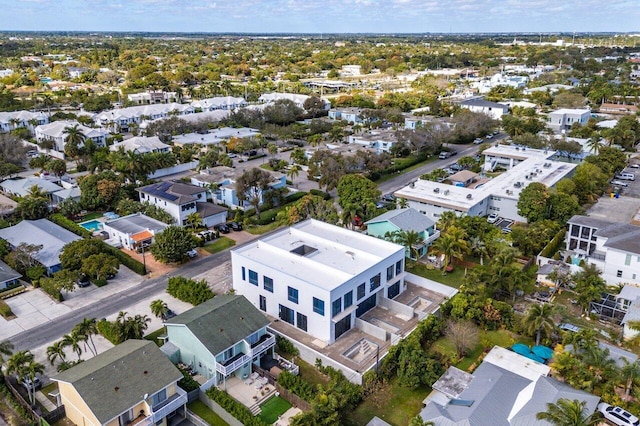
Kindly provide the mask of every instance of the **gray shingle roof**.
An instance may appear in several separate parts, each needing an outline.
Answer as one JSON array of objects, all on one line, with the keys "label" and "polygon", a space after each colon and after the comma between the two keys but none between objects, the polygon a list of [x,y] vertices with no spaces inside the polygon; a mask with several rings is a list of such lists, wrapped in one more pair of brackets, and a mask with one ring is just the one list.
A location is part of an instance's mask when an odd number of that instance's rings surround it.
[{"label": "gray shingle roof", "polygon": [[4,283],[21,277],[21,274],[20,274],[8,266],[7,264],[0,260],[0,283]]},{"label": "gray shingle roof", "polygon": [[389,211],[366,222],[366,224],[370,224],[388,221],[404,231],[409,231],[422,232],[431,227],[435,224],[435,222],[415,209],[411,208],[407,208],[405,209],[397,209]]},{"label": "gray shingle roof", "polygon": [[145,394],[150,396],[182,378],[182,374],[159,349],[156,344],[150,341],[138,340],[127,340],[121,344],[75,366],[51,379],[72,384],[96,417],[103,425],[143,400]]},{"label": "gray shingle roof", "polygon": [[198,198],[194,195],[205,191],[205,189],[197,186],[178,182],[165,181],[165,182],[156,183],[142,187],[137,189],[137,191],[143,193],[169,201],[175,204],[183,204],[189,202],[198,200]]},{"label": "gray shingle roof", "polygon": [[147,230],[153,231],[157,233],[162,231],[168,227],[169,225],[140,213],[129,215],[110,221],[106,222],[106,225],[120,232],[127,234],[133,234]]},{"label": "gray shingle roof", "polygon": [[477,98],[475,99],[471,99],[461,102],[461,105],[472,106],[487,107],[505,110],[505,112],[509,108],[505,105],[485,100],[486,99]]},{"label": "gray shingle roof", "polygon": [[8,241],[12,247],[17,247],[22,243],[38,245],[43,245],[42,249],[33,257],[46,267],[51,267],[60,264],[59,255],[63,247],[70,242],[82,239],[79,236],[46,219],[33,220],[25,220],[11,227],[0,230],[0,238]]},{"label": "gray shingle roof", "polygon": [[237,295],[221,295],[207,301],[165,322],[168,328],[173,324],[184,324],[204,346],[215,356],[243,339],[269,324],[269,320],[243,296]]}]

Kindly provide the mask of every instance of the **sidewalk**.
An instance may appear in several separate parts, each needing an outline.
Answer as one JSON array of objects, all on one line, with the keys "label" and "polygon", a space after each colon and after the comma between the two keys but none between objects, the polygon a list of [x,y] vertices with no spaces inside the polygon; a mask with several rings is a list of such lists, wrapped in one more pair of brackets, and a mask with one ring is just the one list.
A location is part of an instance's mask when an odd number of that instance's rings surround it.
[{"label": "sidewalk", "polygon": [[36,399],[45,409],[46,410],[50,412],[56,409],[57,407],[41,392],[43,391],[37,391],[35,397],[36,395]]}]

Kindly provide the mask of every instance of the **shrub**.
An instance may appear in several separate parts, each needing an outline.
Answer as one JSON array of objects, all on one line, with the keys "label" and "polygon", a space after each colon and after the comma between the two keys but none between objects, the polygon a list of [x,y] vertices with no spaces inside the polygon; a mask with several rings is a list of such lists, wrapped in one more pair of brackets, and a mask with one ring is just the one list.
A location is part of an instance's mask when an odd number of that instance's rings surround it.
[{"label": "shrub", "polygon": [[117,345],[122,342],[120,331],[118,325],[114,322],[106,321],[108,320],[104,319],[97,322],[97,329],[100,334],[113,344]]},{"label": "shrub", "polygon": [[234,399],[225,392],[220,390],[215,387],[212,387],[206,391],[206,395],[221,406],[226,411],[239,421],[246,426],[267,426],[267,424],[257,417],[253,416],[249,409]]},{"label": "shrub", "polygon": [[280,373],[277,380],[280,385],[286,389],[294,393],[301,398],[309,402],[313,401],[316,394],[316,390],[311,384],[300,377],[293,374],[285,370]]},{"label": "shrub", "polygon": [[167,293],[177,298],[182,301],[190,303],[195,306],[200,304],[214,297],[215,293],[209,288],[207,282],[204,280],[196,281],[182,277],[171,277],[168,281]]},{"label": "shrub", "polygon": [[292,193],[285,197],[285,203],[291,203],[296,201],[307,195],[307,193],[302,191],[300,191],[298,192]]},{"label": "shrub", "polygon": [[105,253],[110,254],[120,261],[120,263],[140,275],[145,275],[147,272],[144,265],[140,262],[123,252],[115,248],[103,243],[105,248]]},{"label": "shrub", "polygon": [[310,194],[322,197],[324,200],[328,200],[332,198],[330,194],[326,192],[316,189],[311,189],[309,192]]},{"label": "shrub", "polygon": [[107,280],[105,279],[95,279],[94,281],[93,279],[93,284],[94,284],[98,287],[102,287],[108,284]]},{"label": "shrub", "polygon": [[566,231],[565,229],[561,229],[548,244],[544,247],[540,253],[540,256],[549,258],[556,254],[561,246],[564,242],[564,239]]},{"label": "shrub", "polygon": [[178,386],[188,393],[199,388],[200,384],[193,378],[189,372],[179,366],[178,367],[182,374],[183,374],[183,378],[178,381]]},{"label": "shrub", "polygon": [[8,318],[13,316],[13,312],[9,306],[4,300],[0,300],[0,313],[4,318]]},{"label": "shrub", "polygon": [[54,279],[48,278],[42,278],[39,282],[41,288],[54,299],[60,302],[64,300],[64,299],[61,293],[61,289],[59,284]]},{"label": "shrub", "polygon": [[276,334],[276,345],[279,352],[294,356],[299,356],[299,350],[286,338]]},{"label": "shrub", "polygon": [[56,213],[49,216],[49,220],[66,229],[84,238],[92,238],[92,233],[86,229],[65,217],[63,214]]}]

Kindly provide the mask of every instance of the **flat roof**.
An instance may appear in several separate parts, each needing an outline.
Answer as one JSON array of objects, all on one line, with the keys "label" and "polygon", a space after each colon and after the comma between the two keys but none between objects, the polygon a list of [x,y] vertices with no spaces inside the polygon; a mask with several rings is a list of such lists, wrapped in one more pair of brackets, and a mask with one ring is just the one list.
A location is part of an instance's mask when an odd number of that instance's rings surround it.
[{"label": "flat roof", "polygon": [[484,154],[502,158],[516,158],[522,161],[509,170],[474,187],[463,187],[424,180],[419,180],[395,192],[396,197],[423,202],[465,212],[491,195],[518,200],[520,193],[529,183],[538,182],[550,187],[554,186],[557,182],[567,176],[578,165],[547,159],[555,152],[530,149],[522,150],[512,146],[499,145],[485,150]]},{"label": "flat roof", "polygon": [[550,368],[549,366],[532,360],[516,353],[512,351],[499,346],[495,346],[484,358],[483,362],[487,362],[530,380],[535,381],[541,376],[549,376]]},{"label": "flat roof", "polygon": [[269,236],[235,250],[234,253],[248,259],[258,262],[322,289],[330,291],[352,278],[364,272],[390,256],[400,252],[404,253],[403,246],[315,220],[309,219]]},{"label": "flat roof", "polygon": [[201,145],[216,144],[225,141],[233,137],[241,138],[258,136],[260,133],[257,129],[247,128],[236,128],[225,127],[213,130],[206,134],[192,133],[174,136],[171,140],[175,143],[182,144],[203,144]]}]

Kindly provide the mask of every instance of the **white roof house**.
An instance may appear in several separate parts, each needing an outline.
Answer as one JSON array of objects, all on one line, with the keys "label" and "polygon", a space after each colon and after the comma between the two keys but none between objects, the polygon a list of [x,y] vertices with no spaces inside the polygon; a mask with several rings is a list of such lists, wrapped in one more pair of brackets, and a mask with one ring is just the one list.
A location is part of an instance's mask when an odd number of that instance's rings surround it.
[{"label": "white roof house", "polygon": [[194,108],[199,109],[203,111],[226,110],[232,110],[238,108],[243,107],[247,105],[246,99],[239,97],[225,96],[227,97],[216,97],[204,99],[197,100],[192,102],[191,104]]},{"label": "white roof house", "polygon": [[547,119],[547,123],[550,128],[555,131],[565,131],[570,129],[574,123],[578,123],[585,126],[591,116],[591,111],[588,109],[559,109],[549,113]]},{"label": "white roof house", "polygon": [[108,148],[112,151],[117,151],[122,148],[126,152],[132,151],[138,154],[170,152],[170,146],[160,141],[160,139],[156,136],[148,137],[138,136],[113,144]]},{"label": "white roof house", "polygon": [[102,230],[108,233],[110,241],[117,241],[119,245],[129,249],[133,249],[143,244],[151,243],[155,235],[166,229],[169,225],[140,213],[136,213],[105,222]]},{"label": "white roof house", "polygon": [[193,133],[174,136],[172,140],[173,143],[179,145],[190,144],[211,145],[215,145],[227,141],[231,138],[250,138],[252,139],[261,134],[259,130],[250,128],[239,128],[221,127],[223,128],[214,129],[205,134]]},{"label": "white roof house", "polygon": [[555,152],[501,145],[485,149],[485,170],[492,170],[498,165],[505,167],[507,171],[491,179],[482,177],[470,186],[458,186],[424,180],[419,180],[395,192],[396,197],[406,199],[410,206],[435,220],[445,211],[452,211],[459,215],[484,216],[491,213],[520,222],[527,221],[517,213],[517,204],[520,193],[529,183],[536,182],[552,187],[575,169],[576,164],[548,160]]},{"label": "white roof house", "polygon": [[64,188],[51,181],[44,178],[36,177],[31,177],[12,179],[8,179],[0,183],[0,189],[5,193],[22,197],[27,196],[34,185],[49,196],[64,189]]},{"label": "white roof house", "polygon": [[0,237],[8,242],[13,249],[23,243],[35,245],[42,245],[42,248],[33,257],[47,268],[48,272],[52,273],[61,269],[59,256],[64,246],[71,242],[81,239],[79,236],[46,219],[40,219],[38,220],[24,220],[13,226],[6,228],[0,230]]},{"label": "white roof house", "polygon": [[39,143],[47,140],[54,142],[54,150],[62,155],[55,155],[62,158],[64,153],[65,141],[67,137],[67,133],[65,129],[77,126],[87,140],[92,140],[97,146],[102,147],[106,145],[106,138],[110,132],[100,128],[92,128],[79,124],[77,121],[64,120],[57,121],[47,124],[40,125],[35,128],[35,133],[36,139]]},{"label": "white roof house", "polygon": [[0,133],[5,133],[18,128],[27,128],[33,133],[36,126],[45,124],[49,122],[49,117],[42,112],[33,112],[21,110],[23,111],[0,112]]},{"label": "white roof house", "polygon": [[152,121],[168,117],[174,114],[181,116],[194,113],[195,110],[193,106],[186,104],[170,103],[164,104],[153,104],[121,108],[103,112],[92,117],[98,125],[109,128],[114,128],[118,125],[122,131],[127,131],[130,125],[134,123],[141,124],[145,121]]}]

